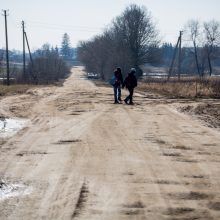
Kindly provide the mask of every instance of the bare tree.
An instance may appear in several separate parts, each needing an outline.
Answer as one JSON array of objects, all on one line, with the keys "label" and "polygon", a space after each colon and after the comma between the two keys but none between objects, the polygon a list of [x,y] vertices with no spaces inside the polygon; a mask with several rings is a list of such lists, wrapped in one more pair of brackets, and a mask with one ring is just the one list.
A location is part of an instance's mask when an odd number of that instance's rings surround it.
[{"label": "bare tree", "polygon": [[131,5],[126,8],[122,15],[115,18],[107,30],[101,35],[95,37],[90,41],[80,43],[78,50],[79,57],[81,61],[85,66],[87,71],[96,71],[100,73],[103,79],[109,79],[113,72],[114,68],[120,66],[124,74],[132,67],[136,67],[140,76],[141,70],[139,65],[156,60],[152,53],[156,53],[158,57],[159,55],[157,48],[159,42],[158,37],[158,33],[153,22],[150,14],[146,8],[135,5]]},{"label": "bare tree", "polygon": [[87,71],[90,72],[94,72],[99,73],[102,79],[108,79],[112,73],[113,60],[114,60],[116,56],[115,51],[114,43],[113,39],[114,37],[111,31],[105,31],[102,35],[94,37],[92,41],[84,42],[80,42],[79,46],[78,47],[78,54],[79,58],[83,64],[84,64]]},{"label": "bare tree", "polygon": [[114,28],[116,32],[120,38],[120,45],[127,45],[127,48],[129,51],[132,65],[137,68],[142,64],[147,62],[151,51],[150,48],[154,47],[159,44],[158,33],[153,22],[150,12],[144,7],[142,7],[132,4],[126,8],[122,15],[116,18],[114,22]]},{"label": "bare tree", "polygon": [[206,51],[208,62],[209,70],[209,74],[211,77],[212,73],[212,66],[211,61],[214,55],[214,52],[216,47],[220,42],[220,24],[218,21],[212,20],[208,22],[205,22],[204,25],[204,32],[205,44],[204,46]]},{"label": "bare tree", "polygon": [[196,63],[197,71],[199,76],[201,75],[199,66],[198,55],[197,45],[199,34],[200,36],[200,25],[198,20],[189,20],[187,23],[185,28],[187,33],[188,34],[191,41],[192,41],[194,49],[194,54]]}]

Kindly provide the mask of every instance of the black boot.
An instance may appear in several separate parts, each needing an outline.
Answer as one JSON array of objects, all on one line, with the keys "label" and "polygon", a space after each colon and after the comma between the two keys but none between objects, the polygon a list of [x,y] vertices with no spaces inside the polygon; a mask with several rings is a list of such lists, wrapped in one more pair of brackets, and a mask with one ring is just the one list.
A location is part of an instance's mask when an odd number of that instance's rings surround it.
[{"label": "black boot", "polygon": [[129,104],[127,99],[124,99],[124,102],[127,104]]}]

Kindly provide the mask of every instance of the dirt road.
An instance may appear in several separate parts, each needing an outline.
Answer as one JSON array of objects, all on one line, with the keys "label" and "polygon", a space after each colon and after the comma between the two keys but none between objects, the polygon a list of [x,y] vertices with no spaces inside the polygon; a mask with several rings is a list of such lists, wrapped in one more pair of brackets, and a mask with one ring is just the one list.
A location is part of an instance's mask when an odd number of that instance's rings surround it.
[{"label": "dirt road", "polygon": [[81,68],[74,68],[73,73],[65,82],[63,87],[50,87],[35,89],[24,94],[7,97],[1,100],[0,114],[9,117],[21,117],[30,119],[25,128],[0,146],[0,190],[9,187],[8,193],[0,195],[0,219],[76,219],[99,220],[144,220],[179,219],[183,220],[200,219],[220,219],[220,131],[206,127],[196,120],[176,110],[170,104],[165,104],[146,95],[135,94],[136,105],[132,106],[122,104],[118,105],[113,104],[112,88],[99,87],[84,78]]}]

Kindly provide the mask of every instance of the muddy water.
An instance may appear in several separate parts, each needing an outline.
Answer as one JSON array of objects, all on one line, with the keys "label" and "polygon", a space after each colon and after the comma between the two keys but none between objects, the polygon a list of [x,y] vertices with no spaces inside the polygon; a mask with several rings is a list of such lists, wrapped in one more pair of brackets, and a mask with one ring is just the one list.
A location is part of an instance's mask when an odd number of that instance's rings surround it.
[{"label": "muddy water", "polygon": [[26,120],[18,119],[4,118],[0,118],[0,137],[3,138],[12,136],[17,132],[23,128],[27,122]]}]

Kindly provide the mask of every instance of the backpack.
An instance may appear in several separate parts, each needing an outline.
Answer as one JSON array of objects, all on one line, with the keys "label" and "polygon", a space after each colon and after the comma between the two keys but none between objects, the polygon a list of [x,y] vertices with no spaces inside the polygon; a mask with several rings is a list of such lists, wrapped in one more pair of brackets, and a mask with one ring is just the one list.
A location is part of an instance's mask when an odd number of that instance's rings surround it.
[{"label": "backpack", "polygon": [[114,74],[110,80],[109,79],[109,84],[113,86],[115,85],[116,78]]}]

